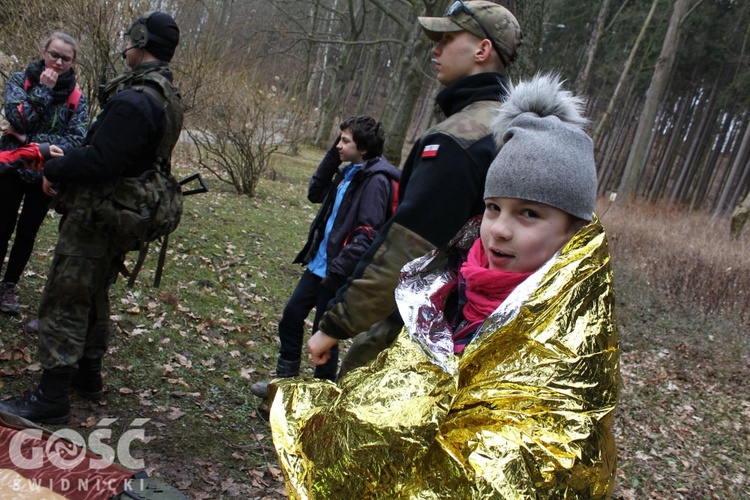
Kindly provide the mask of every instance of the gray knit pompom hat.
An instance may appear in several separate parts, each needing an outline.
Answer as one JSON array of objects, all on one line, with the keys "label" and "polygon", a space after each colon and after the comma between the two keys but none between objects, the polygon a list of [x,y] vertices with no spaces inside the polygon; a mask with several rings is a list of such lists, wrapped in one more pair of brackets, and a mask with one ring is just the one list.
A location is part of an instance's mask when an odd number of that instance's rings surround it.
[{"label": "gray knit pompom hat", "polygon": [[582,128],[589,122],[582,116],[583,100],[563,89],[559,75],[537,75],[533,79],[511,86],[507,100],[502,104],[492,125],[495,140],[500,150],[489,169],[486,180],[484,198],[518,198],[546,204],[562,210],[578,218],[590,221],[595,207],[597,188],[597,178],[593,152],[593,142]]}]

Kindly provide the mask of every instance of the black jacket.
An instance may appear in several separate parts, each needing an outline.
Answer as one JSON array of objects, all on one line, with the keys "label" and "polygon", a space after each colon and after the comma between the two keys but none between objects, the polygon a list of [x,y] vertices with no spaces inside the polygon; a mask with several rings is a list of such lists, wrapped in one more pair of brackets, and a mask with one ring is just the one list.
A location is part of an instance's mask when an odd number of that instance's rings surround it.
[{"label": "black jacket", "polygon": [[[82,146],[66,152],[65,156],[52,159],[45,163],[45,177],[53,183],[70,184],[93,184],[117,179],[122,176],[127,177],[136,177],[152,167],[156,158],[156,153],[166,126],[166,113],[161,103],[154,97],[145,92],[134,89],[126,89],[112,96],[95,120]],[[163,63],[147,63],[159,68],[161,72],[171,80],[171,74]]]},{"label": "black jacket", "polygon": [[442,90],[435,100],[448,118],[428,130],[413,147],[404,165],[399,196],[401,202],[396,212],[360,261],[347,285],[339,290],[321,321],[320,329],[334,338],[345,339],[366,331],[373,325],[393,315],[398,316],[394,294],[402,265],[448,242],[470,218],[484,211],[483,195],[486,173],[497,152],[490,128],[490,123],[506,94],[507,78],[499,73],[481,73],[459,79]]},{"label": "black jacket", "polygon": [[[392,213],[390,206],[394,197],[395,181],[399,181],[401,172],[382,157],[365,160],[364,164],[355,174],[345,193],[330,235],[327,244],[327,274],[324,285],[333,290],[344,284],[353,271],[357,263]],[[344,178],[343,171],[339,169],[341,161],[335,148],[331,148],[324,157],[309,183],[308,198],[312,203],[323,203],[310,227],[307,243],[295,258],[294,263],[308,264],[316,254],[324,234],[326,223],[333,209],[337,188]]]}]

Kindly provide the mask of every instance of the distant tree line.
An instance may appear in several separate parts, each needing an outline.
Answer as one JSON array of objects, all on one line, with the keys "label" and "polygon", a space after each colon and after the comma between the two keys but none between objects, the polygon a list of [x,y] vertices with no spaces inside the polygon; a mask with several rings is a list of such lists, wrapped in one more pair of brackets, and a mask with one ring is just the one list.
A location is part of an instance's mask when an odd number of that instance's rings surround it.
[{"label": "distant tree line", "polygon": [[[452,0],[171,0],[152,1],[74,0],[4,0],[0,15],[0,53],[17,57],[17,67],[0,66],[3,77],[40,53],[36,41],[52,29],[62,29],[81,40],[82,51],[78,66],[88,96],[94,97],[102,76],[121,68],[116,40],[134,17],[147,10],[160,9],[174,14],[182,30],[182,43],[173,65],[188,108],[188,126],[214,133],[231,119],[216,120],[215,109],[226,91],[230,108],[256,117],[235,102],[250,82],[253,89],[273,88],[274,105],[264,113],[274,113],[275,134],[289,135],[293,150],[300,141],[329,147],[341,118],[366,112],[382,120],[388,131],[386,156],[396,164],[411,140],[436,120],[432,98],[439,89],[429,60],[431,43],[420,31],[416,18],[421,15],[441,16]],[[618,193],[618,200],[640,200],[728,215],[750,192],[750,2],[743,0],[500,0],[517,15],[525,34],[521,55],[510,76],[514,81],[540,71],[557,71],[565,77],[571,89],[586,96],[599,169],[600,194]],[[278,130],[279,123],[289,124],[289,130]],[[251,140],[257,133],[244,134]]]}]

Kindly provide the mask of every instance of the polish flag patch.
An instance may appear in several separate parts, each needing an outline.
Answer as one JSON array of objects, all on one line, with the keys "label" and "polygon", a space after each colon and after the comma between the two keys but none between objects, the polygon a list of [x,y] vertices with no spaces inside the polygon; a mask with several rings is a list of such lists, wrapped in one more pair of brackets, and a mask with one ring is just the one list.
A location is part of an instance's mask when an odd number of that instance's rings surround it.
[{"label": "polish flag patch", "polygon": [[426,145],[423,150],[421,156],[423,158],[429,158],[436,157],[440,146],[438,144],[434,144],[432,145]]}]

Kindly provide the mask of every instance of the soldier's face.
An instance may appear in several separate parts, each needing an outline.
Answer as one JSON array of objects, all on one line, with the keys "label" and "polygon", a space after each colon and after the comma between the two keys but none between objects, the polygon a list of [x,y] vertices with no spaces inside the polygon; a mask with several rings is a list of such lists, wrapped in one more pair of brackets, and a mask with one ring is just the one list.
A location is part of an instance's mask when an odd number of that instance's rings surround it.
[{"label": "soldier's face", "polygon": [[431,51],[435,65],[438,81],[445,86],[462,77],[480,72],[475,61],[476,56],[481,49],[481,39],[466,31],[443,33],[442,37],[435,45]]}]

